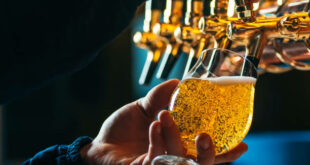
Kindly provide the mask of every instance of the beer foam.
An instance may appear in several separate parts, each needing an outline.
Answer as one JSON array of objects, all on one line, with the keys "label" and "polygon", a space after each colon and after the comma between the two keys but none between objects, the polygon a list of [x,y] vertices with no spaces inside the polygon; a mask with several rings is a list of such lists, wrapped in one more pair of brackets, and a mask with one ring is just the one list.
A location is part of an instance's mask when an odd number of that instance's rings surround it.
[{"label": "beer foam", "polygon": [[223,85],[238,84],[255,84],[256,82],[256,78],[243,76],[223,76],[221,77],[207,78],[203,80],[207,80],[213,83],[215,83],[219,85]]}]

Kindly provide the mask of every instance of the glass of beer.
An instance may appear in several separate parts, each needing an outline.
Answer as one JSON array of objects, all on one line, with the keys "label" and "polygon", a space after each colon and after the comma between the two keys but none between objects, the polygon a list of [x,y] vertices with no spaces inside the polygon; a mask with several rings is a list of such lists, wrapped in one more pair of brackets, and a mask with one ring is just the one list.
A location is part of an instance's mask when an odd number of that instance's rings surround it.
[{"label": "glass of beer", "polygon": [[[195,141],[195,137],[201,133],[207,133],[211,137],[215,147],[216,155],[220,155],[229,151],[238,145],[246,135],[249,130],[252,120],[255,85],[257,76],[257,71],[255,66],[246,58],[232,51],[224,49],[208,49],[203,51],[198,61],[186,75],[175,90],[171,98],[169,109],[174,120],[179,129],[183,144],[186,149],[187,155],[196,156]],[[155,158],[152,163],[155,164],[195,164],[195,162],[174,156],[161,155]]]}]

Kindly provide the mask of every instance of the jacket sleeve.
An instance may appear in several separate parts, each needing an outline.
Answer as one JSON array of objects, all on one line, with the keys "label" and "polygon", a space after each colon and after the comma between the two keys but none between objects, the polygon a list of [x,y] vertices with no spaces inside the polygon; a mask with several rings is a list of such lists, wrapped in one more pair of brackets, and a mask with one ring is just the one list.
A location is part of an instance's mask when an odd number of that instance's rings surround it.
[{"label": "jacket sleeve", "polygon": [[58,145],[52,146],[46,149],[41,151],[38,153],[33,157],[27,160],[22,164],[25,165],[75,165],[84,165],[86,164],[82,159],[80,155],[80,149],[87,144],[91,143],[92,139],[89,137],[84,136],[86,137],[80,137],[73,142],[72,144],[68,145]]},{"label": "jacket sleeve", "polygon": [[101,51],[102,47],[118,35],[129,24],[135,13],[136,9],[144,0],[50,0],[42,1],[32,0],[28,1],[20,0],[6,0],[0,8],[3,13],[1,16],[4,23],[0,29],[1,42],[0,59],[0,104],[6,103],[16,97],[23,95],[45,84],[56,77],[70,74],[84,67],[95,58],[97,54]]}]

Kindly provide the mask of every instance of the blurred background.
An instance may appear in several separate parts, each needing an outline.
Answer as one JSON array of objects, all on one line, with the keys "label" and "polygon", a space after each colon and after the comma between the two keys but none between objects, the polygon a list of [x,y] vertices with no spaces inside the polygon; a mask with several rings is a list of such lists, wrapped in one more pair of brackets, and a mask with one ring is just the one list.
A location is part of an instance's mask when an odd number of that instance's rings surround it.
[{"label": "blurred background", "polygon": [[[142,86],[137,83],[146,58],[146,50],[136,47],[132,41],[132,34],[142,29],[143,15],[142,7],[131,25],[118,36],[115,40],[105,47],[95,60],[84,69],[68,77],[62,77],[50,83],[46,86],[25,97],[17,99],[2,107],[0,111],[1,123],[1,137],[0,164],[11,165],[19,164],[39,151],[56,144],[70,144],[79,136],[85,136],[95,137],[105,119],[121,106],[143,96],[154,86],[162,82],[154,77],[148,86]],[[245,141],[249,143],[249,152],[234,164],[272,164],[298,164],[302,162],[309,162],[310,138],[310,111],[309,107],[310,99],[310,72],[293,70],[280,74],[274,74],[266,73],[260,76],[256,85],[254,119],[250,132]],[[181,77],[185,63],[182,59],[187,54],[182,54],[168,79]]]}]

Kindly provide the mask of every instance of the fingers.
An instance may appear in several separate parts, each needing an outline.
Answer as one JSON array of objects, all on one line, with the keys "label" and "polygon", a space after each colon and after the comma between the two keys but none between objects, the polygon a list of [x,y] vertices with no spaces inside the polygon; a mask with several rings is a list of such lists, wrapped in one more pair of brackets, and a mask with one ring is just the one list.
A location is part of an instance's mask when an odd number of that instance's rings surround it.
[{"label": "fingers", "polygon": [[196,137],[196,142],[197,156],[197,160],[200,165],[213,165],[215,160],[215,151],[214,146],[210,137],[210,136],[204,133],[200,134]]},{"label": "fingers", "polygon": [[161,110],[167,106],[170,100],[171,95],[174,90],[178,84],[179,82],[179,80],[174,79],[165,82],[155,87],[143,98],[138,101],[138,105],[142,107],[142,109],[144,109],[146,113],[149,117],[155,118],[156,114]]},{"label": "fingers", "polygon": [[177,127],[174,122],[172,117],[168,111],[162,111],[159,116],[159,120],[161,124],[162,128],[162,133],[164,142],[166,145],[167,154],[170,155],[180,156],[184,157],[185,155],[185,151],[181,141],[180,135]]},{"label": "fingers", "polygon": [[209,135],[205,134],[201,134],[197,136],[196,140],[197,156],[197,160],[200,165],[210,165],[228,162],[232,162],[236,160],[243,154],[247,151],[248,148],[246,144],[245,143],[241,143],[236,147],[232,150],[225,154],[221,155],[215,157],[215,149],[211,139]]},{"label": "fingers", "polygon": [[144,160],[143,163],[143,164],[148,165],[146,164],[151,164],[151,162],[156,156],[165,154],[165,145],[163,140],[162,137],[161,125],[159,121],[155,121],[151,124],[149,134],[149,140],[150,142],[148,151],[147,155]]},{"label": "fingers", "polygon": [[[234,161],[247,151],[248,147],[245,143],[241,143],[231,151],[225,154],[215,157],[215,148],[211,139],[209,135],[204,133],[198,135],[196,139],[197,157],[197,162],[201,165],[211,165],[221,163]],[[168,155],[174,155],[184,157],[185,155],[185,150],[183,147],[178,129],[174,122],[172,117],[168,111],[162,111],[159,115],[159,119],[161,130],[162,140],[159,145],[163,147],[158,150],[154,151],[154,156],[150,156],[153,158],[158,155],[164,154],[165,146]]]},{"label": "fingers", "polygon": [[153,158],[158,155],[161,155],[165,153],[165,146],[164,142],[162,138],[161,132],[161,125],[159,121],[154,121],[151,126],[150,129],[149,136],[150,140],[149,153],[150,157]]},{"label": "fingers", "polygon": [[226,153],[222,155],[217,156],[215,161],[215,165],[216,164],[227,162],[231,162],[236,160],[243,154],[248,150],[248,146],[244,143],[243,142],[241,143],[236,147],[227,153]]}]

